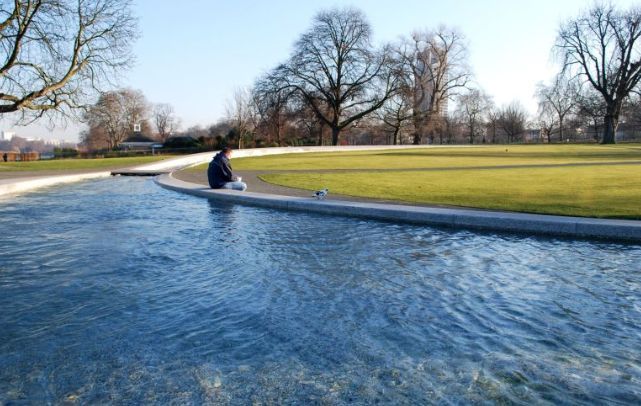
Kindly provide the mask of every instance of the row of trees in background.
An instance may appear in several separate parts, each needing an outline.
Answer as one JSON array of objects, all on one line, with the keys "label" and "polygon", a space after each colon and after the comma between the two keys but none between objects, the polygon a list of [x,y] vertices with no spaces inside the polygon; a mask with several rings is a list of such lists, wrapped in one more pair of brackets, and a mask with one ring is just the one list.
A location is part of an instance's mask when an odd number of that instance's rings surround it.
[{"label": "row of trees in background", "polygon": [[[561,25],[555,47],[562,67],[554,83],[538,87],[539,112],[536,118],[529,120],[522,106],[515,102],[497,108],[483,90],[474,87],[467,59],[466,39],[460,32],[444,26],[415,32],[396,42],[377,47],[371,41],[372,29],[363,13],[354,9],[335,9],[319,12],[308,30],[296,41],[291,57],[256,80],[254,87],[237,91],[227,107],[227,117],[208,129],[192,128],[184,132],[210,148],[229,143],[240,147],[277,145],[338,143],[513,142],[531,139],[528,127],[540,129],[537,136],[547,141],[575,139],[590,133],[593,139],[613,144],[620,122],[641,123],[639,82],[641,78],[641,9],[622,10],[610,3],[602,3]],[[82,137],[85,145],[94,149],[114,149],[139,126],[140,134],[162,141],[177,132],[178,121],[170,104],[150,105],[141,92],[129,89],[103,91],[131,63],[131,42],[138,36],[137,21],[131,14],[131,0],[72,1],[68,0],[14,0],[0,10],[0,114],[18,113],[25,123],[53,114],[80,115],[89,127]],[[446,114],[452,102],[458,107]]]},{"label": "row of trees in background", "polygon": [[464,37],[459,33],[446,27],[414,33],[411,37],[377,48],[371,43],[371,28],[362,12],[351,8],[322,11],[315,18],[310,29],[299,38],[289,59],[258,79],[252,89],[241,89],[236,92],[227,109],[229,122],[236,131],[237,147],[252,145],[285,145],[294,143],[317,144],[329,143],[333,145],[349,142],[348,137],[340,138],[343,132],[348,131],[349,135],[367,132],[373,140],[376,132],[392,131],[395,144],[404,141],[403,134],[408,129],[413,143],[420,144],[427,134],[435,132],[443,109],[449,99],[466,86],[470,80]]},{"label": "row of trees in background", "polygon": [[167,103],[153,104],[149,103],[141,91],[130,89],[120,89],[120,90],[105,92],[101,94],[98,101],[87,109],[82,118],[89,128],[81,134],[81,142],[87,149],[94,150],[106,149],[111,150],[116,149],[120,143],[133,137],[139,140],[155,140],[163,143],[178,129],[180,121],[175,115],[173,107]]},{"label": "row of trees in background", "polygon": [[[550,143],[554,132],[560,141],[568,139],[565,132],[587,127],[595,140],[608,144],[616,142],[616,132],[623,117],[628,127],[638,127],[641,114],[639,92],[639,82],[641,78],[641,9],[635,8],[626,11],[618,9],[611,4],[601,4],[593,7],[585,13],[561,25],[557,39],[556,50],[562,62],[562,69],[551,85],[540,85],[537,94],[539,103],[538,122],[542,133]],[[570,138],[574,135],[571,131]]]},{"label": "row of trees in background", "polygon": [[[474,87],[468,63],[464,35],[443,25],[435,30],[416,31],[409,37],[376,49],[370,43],[371,29],[364,15],[355,9],[335,9],[318,13],[310,29],[296,43],[291,58],[259,79],[252,89],[237,91],[228,107],[228,123],[234,130],[236,147],[300,143],[331,144],[358,142],[389,143],[513,142],[534,141],[540,142],[595,141],[613,144],[618,126],[623,117],[627,127],[637,129],[641,123],[641,99],[637,96],[641,77],[641,50],[638,40],[641,33],[641,14],[639,9],[621,10],[610,4],[598,4],[585,13],[561,25],[555,49],[562,63],[561,70],[551,85],[540,84],[536,94],[540,107],[536,117],[529,117],[525,109],[516,101],[498,108],[484,91]],[[450,102],[458,107],[447,113]]]},{"label": "row of trees in background", "polygon": [[456,31],[446,27],[415,32],[408,38],[375,49],[371,42],[371,28],[362,12],[354,9],[334,9],[321,12],[316,16],[311,28],[296,42],[290,59],[259,79],[251,93],[255,105],[272,107],[258,109],[260,121],[279,121],[288,116],[302,117],[306,127],[318,134],[318,143],[322,142],[324,127],[329,132],[331,145],[338,145],[342,131],[361,127],[388,126],[396,134],[395,138],[400,141],[399,132],[410,122],[412,142],[418,145],[434,126],[448,100],[468,84],[471,76],[467,63],[467,54],[464,37]]}]

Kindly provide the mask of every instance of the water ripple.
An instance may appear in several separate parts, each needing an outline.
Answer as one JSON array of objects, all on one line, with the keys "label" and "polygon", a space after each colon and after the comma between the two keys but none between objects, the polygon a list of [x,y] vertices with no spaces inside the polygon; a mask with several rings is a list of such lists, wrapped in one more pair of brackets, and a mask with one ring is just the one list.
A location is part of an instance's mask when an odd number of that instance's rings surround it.
[{"label": "water ripple", "polygon": [[0,404],[9,403],[290,403],[369,404],[379,402],[398,404],[447,403],[641,403],[641,250],[640,246],[474,233],[219,204],[159,189],[150,180],[116,178],[78,184],[23,196],[0,206]]}]

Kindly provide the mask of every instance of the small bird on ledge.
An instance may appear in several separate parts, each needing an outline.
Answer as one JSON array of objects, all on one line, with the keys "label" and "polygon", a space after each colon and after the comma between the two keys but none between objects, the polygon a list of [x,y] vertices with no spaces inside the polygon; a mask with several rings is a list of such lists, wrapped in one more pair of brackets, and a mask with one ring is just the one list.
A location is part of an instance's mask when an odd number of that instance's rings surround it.
[{"label": "small bird on ledge", "polygon": [[314,196],[319,200],[324,200],[328,193],[328,189],[326,188],[314,192],[313,196]]}]

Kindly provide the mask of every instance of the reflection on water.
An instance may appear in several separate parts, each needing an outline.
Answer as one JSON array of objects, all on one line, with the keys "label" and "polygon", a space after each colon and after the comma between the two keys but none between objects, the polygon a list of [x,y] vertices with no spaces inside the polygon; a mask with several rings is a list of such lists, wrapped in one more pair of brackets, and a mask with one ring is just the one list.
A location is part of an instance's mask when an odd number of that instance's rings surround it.
[{"label": "reflection on water", "polygon": [[572,403],[641,402],[641,248],[636,246],[472,233],[218,204],[162,190],[148,180],[124,178],[101,180],[23,196],[0,205],[0,402],[161,403],[414,403],[529,402]]}]

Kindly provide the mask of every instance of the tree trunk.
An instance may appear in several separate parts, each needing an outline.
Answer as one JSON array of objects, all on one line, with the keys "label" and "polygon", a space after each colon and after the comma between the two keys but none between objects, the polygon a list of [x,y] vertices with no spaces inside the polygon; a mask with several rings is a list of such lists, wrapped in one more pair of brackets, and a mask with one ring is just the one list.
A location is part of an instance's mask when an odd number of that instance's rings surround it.
[{"label": "tree trunk", "polygon": [[340,128],[336,127],[332,127],[332,144],[333,146],[337,146],[340,132]]},{"label": "tree trunk", "polygon": [[604,131],[602,139],[601,144],[615,144],[616,140],[615,136],[616,134],[616,130],[618,126],[618,120],[611,114],[607,114],[604,119]]},{"label": "tree trunk", "polygon": [[413,144],[418,146],[421,142],[422,137],[421,130],[421,124],[420,120],[418,116],[414,116],[413,119],[414,129],[413,140]]},{"label": "tree trunk", "polygon": [[398,134],[400,129],[400,128],[396,127],[393,136],[393,144],[391,145],[397,145]]},{"label": "tree trunk", "polygon": [[560,116],[559,119],[559,134],[560,142],[563,143],[564,141],[564,136],[563,117]]},{"label": "tree trunk", "polygon": [[282,146],[281,133],[281,126],[280,121],[277,126],[276,131],[277,144],[279,147]]},{"label": "tree trunk", "polygon": [[599,143],[599,124],[598,119],[595,118],[593,121],[594,127],[594,138],[595,142]]},{"label": "tree trunk", "polygon": [[415,125],[413,137],[413,145],[419,145],[421,142],[422,135],[421,135],[419,127]]}]

